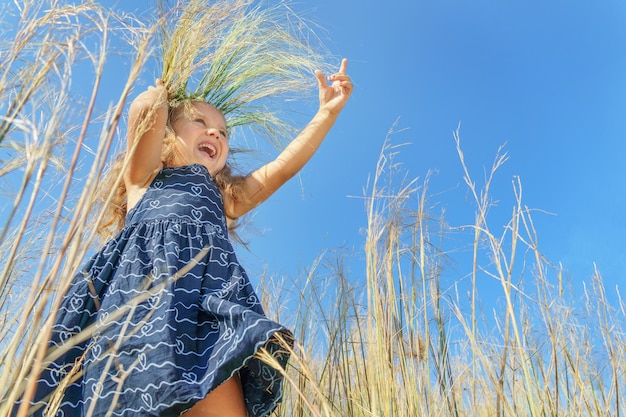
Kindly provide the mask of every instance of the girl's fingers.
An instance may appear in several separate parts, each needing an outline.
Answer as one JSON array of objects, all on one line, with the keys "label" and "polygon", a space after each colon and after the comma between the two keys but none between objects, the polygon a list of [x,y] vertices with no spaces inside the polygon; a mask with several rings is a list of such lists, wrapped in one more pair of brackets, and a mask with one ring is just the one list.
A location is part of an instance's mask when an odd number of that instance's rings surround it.
[{"label": "girl's fingers", "polygon": [[345,57],[341,62],[339,72],[339,74],[346,74],[347,66],[347,60]]},{"label": "girl's fingers", "polygon": [[327,85],[326,82],[325,76],[321,71],[317,70],[316,69],[315,73],[318,83],[319,88],[322,88],[326,86]]},{"label": "girl's fingers", "polygon": [[345,75],[334,75],[333,78],[333,84],[337,86],[343,90],[344,91],[350,93],[353,87],[350,77]]},{"label": "girl's fingers", "polygon": [[334,81],[341,81],[339,82],[349,81],[351,80],[350,76],[343,74],[337,73],[330,76],[329,75],[329,80]]},{"label": "girl's fingers", "polygon": [[327,78],[331,81],[349,81],[350,77],[346,75],[347,65],[347,59],[344,58],[341,63],[340,68],[338,72],[331,75]]}]

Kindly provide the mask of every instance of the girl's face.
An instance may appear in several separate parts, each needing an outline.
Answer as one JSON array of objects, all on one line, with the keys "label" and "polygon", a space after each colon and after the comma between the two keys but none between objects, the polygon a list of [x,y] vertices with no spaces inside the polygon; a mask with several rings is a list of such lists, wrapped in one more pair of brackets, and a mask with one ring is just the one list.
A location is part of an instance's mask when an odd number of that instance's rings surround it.
[{"label": "girl's face", "polygon": [[200,164],[205,166],[213,177],[225,166],[229,149],[227,128],[225,118],[215,107],[203,102],[194,102],[191,106],[190,112],[182,111],[180,117],[176,118],[172,124],[176,136],[175,147],[176,154],[174,165]]}]

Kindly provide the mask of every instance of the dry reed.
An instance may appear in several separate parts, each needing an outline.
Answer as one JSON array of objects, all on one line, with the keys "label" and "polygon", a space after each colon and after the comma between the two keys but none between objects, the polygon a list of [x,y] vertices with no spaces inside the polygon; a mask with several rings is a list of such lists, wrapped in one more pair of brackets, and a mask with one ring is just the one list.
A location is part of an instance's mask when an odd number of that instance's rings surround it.
[{"label": "dry reed", "polygon": [[[615,416],[624,414],[623,393],[626,376],[625,311],[621,300],[617,308],[609,302],[598,271],[580,296],[566,284],[562,267],[553,265],[541,254],[532,215],[535,211],[523,205],[521,179],[512,179],[513,203],[511,220],[501,226],[490,221],[490,210],[495,204],[489,191],[491,183],[508,156],[500,148],[481,188],[475,184],[463,155],[458,129],[454,135],[468,193],[473,196],[474,224],[453,227],[446,223],[444,214],[434,215],[438,202],[430,202],[427,178],[421,183],[405,180],[406,174],[396,161],[399,150],[387,138],[366,198],[367,234],[363,247],[365,263],[355,274],[344,265],[350,262],[346,254],[324,253],[296,287],[302,291],[294,323],[298,342],[290,365],[286,399],[278,416],[349,416],[353,417],[474,416]],[[485,281],[501,286],[490,319],[481,310],[481,293]],[[279,294],[281,286],[273,287],[269,279],[267,294]]]},{"label": "dry reed", "polygon": [[[298,306],[280,314],[282,321],[292,322],[297,341],[286,371],[285,397],[277,416],[473,416],[562,415],[569,416],[624,415],[623,393],[626,376],[625,309],[618,292],[618,306],[610,304],[598,270],[580,296],[568,286],[562,268],[553,266],[541,254],[531,210],[523,204],[521,181],[514,178],[511,218],[504,226],[490,222],[490,183],[507,156],[499,151],[486,182],[478,188],[471,175],[456,133],[458,152],[475,215],[474,224],[452,227],[446,223],[445,213],[437,214],[428,191],[428,182],[407,181],[395,159],[401,148],[385,144],[365,201],[367,226],[361,274],[348,270],[349,255],[331,250],[324,253],[297,284]],[[61,353],[44,349],[50,330],[49,312],[54,311],[58,298],[90,249],[99,218],[93,215],[93,195],[120,130],[123,111],[132,87],[154,57],[164,61],[162,74],[173,98],[192,94],[218,103],[230,116],[231,126],[258,124],[271,140],[286,129],[278,117],[264,113],[274,95],[298,93],[319,55],[311,54],[308,61],[293,61],[277,54],[265,62],[260,55],[279,50],[290,33],[306,33],[305,25],[294,14],[286,32],[265,25],[253,32],[240,18],[246,9],[265,19],[278,9],[249,8],[250,2],[235,1],[237,13],[226,16],[216,7],[204,16],[196,8],[210,3],[194,0],[172,13],[181,18],[180,25],[169,26],[166,11],[150,25],[91,1],[74,7],[59,1],[24,0],[5,7],[0,64],[0,216],[0,414],[4,416],[18,396],[33,394],[26,376],[34,377],[45,363]],[[100,101],[113,43],[129,62],[115,97]],[[500,285],[502,306],[495,306],[488,317],[482,312],[480,288],[485,281]],[[286,66],[283,81],[273,84],[263,74],[277,70],[271,65],[281,60]],[[208,44],[198,40],[212,33],[208,22],[223,22],[223,36]],[[285,282],[265,289],[267,308],[284,303],[271,297],[285,289]],[[291,53],[305,55],[314,50],[303,42]],[[74,95],[79,82],[87,88],[84,102]],[[243,48],[240,38],[261,48]],[[203,35],[197,38],[182,36],[190,30]],[[449,263],[458,256],[460,260],[452,273]],[[265,45],[257,40],[276,33]],[[251,73],[249,61],[262,64]]]},{"label": "dry reed", "polygon": [[[53,318],[63,293],[85,258],[92,250],[97,228],[102,219],[94,197],[112,150],[119,148],[118,136],[124,137],[123,113],[131,90],[157,62],[174,100],[189,96],[213,100],[226,114],[230,127],[257,124],[267,140],[276,145],[284,142],[289,126],[268,109],[271,100],[294,97],[316,85],[311,74],[321,58],[309,45],[307,26],[285,4],[269,7],[253,6],[251,1],[218,1],[194,0],[179,2],[171,9],[162,8],[152,22],[142,22],[130,14],[91,2],[75,5],[59,0],[38,1],[22,0],[3,6],[3,36],[0,59],[0,174],[2,197],[0,240],[0,347],[0,415],[7,415],[17,397],[32,398],[36,386],[32,383],[46,363],[62,354],[62,350],[47,350]],[[71,340],[78,342],[88,337],[93,329],[89,328]],[[18,415],[27,415],[27,406],[23,402]],[[120,315],[133,315],[130,307]],[[110,204],[112,194],[102,204]],[[60,395],[63,383],[54,395]]]}]

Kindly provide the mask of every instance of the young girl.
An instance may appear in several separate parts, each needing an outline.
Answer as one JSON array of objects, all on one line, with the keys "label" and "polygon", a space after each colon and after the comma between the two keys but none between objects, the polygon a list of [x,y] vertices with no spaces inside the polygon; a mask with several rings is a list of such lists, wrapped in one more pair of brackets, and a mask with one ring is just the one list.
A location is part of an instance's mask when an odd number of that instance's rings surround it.
[{"label": "young girl", "polygon": [[338,72],[327,78],[316,70],[320,105],[317,113],[305,128],[274,161],[241,178],[230,175],[227,159],[229,148],[228,127],[222,114],[213,106],[202,101],[189,100],[174,108],[168,108],[166,88],[160,80],[132,102],[129,115],[128,149],[124,179],[126,217],[122,230],[97,253],[74,279],[58,313],[51,342],[51,351],[57,348],[62,355],[42,372],[31,408],[37,415],[53,411],[57,406],[59,416],[186,416],[257,417],[269,415],[281,398],[281,374],[255,356],[263,347],[285,365],[287,357],[279,339],[289,342],[290,332],[264,316],[257,297],[235,255],[228,239],[228,224],[263,202],[300,170],[317,149],[349,98],[353,88],[346,70],[347,62],[344,58]]}]

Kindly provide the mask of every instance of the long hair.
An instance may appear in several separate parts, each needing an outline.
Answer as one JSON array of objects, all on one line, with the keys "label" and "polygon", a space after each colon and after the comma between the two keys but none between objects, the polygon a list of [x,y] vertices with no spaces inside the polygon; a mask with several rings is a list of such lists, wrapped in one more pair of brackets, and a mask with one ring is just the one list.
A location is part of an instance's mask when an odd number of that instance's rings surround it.
[{"label": "long hair", "polygon": [[[127,154],[127,150],[123,150],[115,157],[109,169],[98,187],[98,201],[104,212],[103,220],[97,231],[102,239],[107,239],[118,233],[123,227],[128,209],[127,198],[127,189],[124,181],[118,179],[123,176],[122,172]],[[172,124],[183,115],[189,112],[194,102],[203,102],[199,100],[186,100],[176,102],[168,109],[168,118],[161,153],[161,162],[164,167],[173,167],[177,156],[177,151],[175,145],[176,136]],[[220,192],[237,201],[241,201],[243,194],[241,190],[245,175],[237,174],[231,165],[228,163],[215,175],[214,180]],[[230,212],[224,212],[229,221],[229,231],[234,232],[237,225],[236,219]],[[112,192],[111,200],[106,204]]]},{"label": "long hair", "polygon": [[[323,63],[326,53],[324,47],[305,21],[283,2],[274,3],[264,0],[188,0],[171,9],[160,7],[161,44],[159,54],[163,67],[161,77],[167,88],[171,112],[175,114],[180,104],[201,100],[211,104],[224,115],[230,129],[244,126],[252,130],[257,137],[280,149],[284,146],[285,139],[293,135],[294,127],[274,109],[279,100],[292,100],[309,93],[314,85],[312,76],[314,69],[331,70]],[[125,156],[124,152],[115,159],[101,186],[103,201],[115,189],[112,201],[105,205],[106,217],[101,229],[103,236],[122,228],[127,209],[126,190],[120,176]],[[237,200],[242,198],[241,187],[244,177],[236,173],[232,166],[228,165],[214,178],[222,194]],[[163,144],[161,160],[164,166],[171,166],[174,157],[173,132],[170,125]],[[231,213],[225,213],[234,225]]]}]

